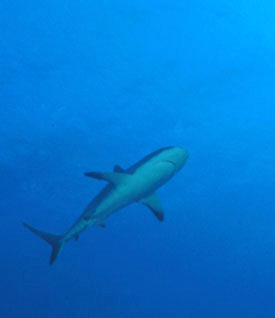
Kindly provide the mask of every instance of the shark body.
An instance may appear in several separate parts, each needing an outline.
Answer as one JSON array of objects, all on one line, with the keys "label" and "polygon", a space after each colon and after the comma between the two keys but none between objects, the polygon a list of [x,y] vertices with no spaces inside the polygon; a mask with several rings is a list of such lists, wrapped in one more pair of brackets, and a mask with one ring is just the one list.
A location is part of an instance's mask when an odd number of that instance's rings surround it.
[{"label": "shark body", "polygon": [[89,172],[85,173],[86,176],[101,180],[107,181],[108,185],[95,197],[72,226],[65,234],[61,235],[52,234],[38,230],[27,224],[23,223],[27,228],[50,244],[52,247],[52,252],[50,260],[50,264],[54,263],[63,248],[65,243],[73,238],[78,239],[80,233],[93,225],[105,226],[106,219],[114,213],[124,207],[135,202],[139,202],[147,206],[161,222],[164,218],[162,208],[159,200],[155,192],[159,188],[164,184],[176,173],[183,167],[188,157],[187,151],[180,147],[168,147],[156,151],[141,160],[129,168],[125,170],[116,165],[113,172]]}]

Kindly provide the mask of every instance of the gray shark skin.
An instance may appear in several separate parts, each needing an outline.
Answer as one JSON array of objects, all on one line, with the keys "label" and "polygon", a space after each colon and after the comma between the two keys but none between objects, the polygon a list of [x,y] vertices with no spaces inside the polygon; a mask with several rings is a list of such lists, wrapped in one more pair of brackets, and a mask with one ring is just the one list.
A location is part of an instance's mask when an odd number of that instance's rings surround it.
[{"label": "gray shark skin", "polygon": [[163,221],[164,217],[161,205],[155,191],[168,181],[172,177],[183,167],[188,158],[188,154],[186,150],[180,147],[167,147],[154,152],[141,160],[129,168],[125,170],[116,165],[113,172],[88,172],[84,174],[89,177],[108,182],[108,185],[94,198],[81,215],[67,232],[62,235],[58,235],[52,234],[38,230],[23,222],[24,226],[44,240],[52,246],[52,252],[49,264],[53,264],[62,250],[65,243],[73,238],[78,239],[80,233],[93,225],[104,226],[108,217],[122,208],[135,202],[139,202],[147,206],[154,214],[158,220]]}]

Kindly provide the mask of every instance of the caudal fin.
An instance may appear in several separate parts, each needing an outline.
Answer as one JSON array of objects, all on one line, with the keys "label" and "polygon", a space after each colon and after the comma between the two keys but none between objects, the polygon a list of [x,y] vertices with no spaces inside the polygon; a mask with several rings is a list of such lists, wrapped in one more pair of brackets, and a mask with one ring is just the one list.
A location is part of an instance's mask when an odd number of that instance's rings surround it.
[{"label": "caudal fin", "polygon": [[48,243],[52,246],[52,252],[49,264],[53,264],[54,262],[57,258],[64,246],[65,241],[64,243],[63,237],[62,235],[58,235],[52,234],[38,230],[23,222],[22,222],[25,227]]}]

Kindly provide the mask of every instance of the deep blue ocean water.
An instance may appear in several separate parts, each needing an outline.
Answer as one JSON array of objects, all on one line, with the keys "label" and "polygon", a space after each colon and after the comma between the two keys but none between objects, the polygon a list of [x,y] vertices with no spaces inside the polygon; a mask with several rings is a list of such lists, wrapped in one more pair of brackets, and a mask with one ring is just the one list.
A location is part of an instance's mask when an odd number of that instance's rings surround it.
[{"label": "deep blue ocean water", "polygon": [[[215,0],[158,0],[76,1],[52,0],[46,1],[0,0],[0,194],[1,227],[0,236],[0,317],[118,318],[209,318],[256,317],[267,318],[275,316],[275,137],[275,12],[275,1]],[[67,230],[105,183],[82,176],[85,171],[110,171],[115,164],[128,167],[150,152],[169,145],[180,145],[188,150],[190,157],[182,171],[158,191],[165,213],[165,222],[160,223],[146,207],[136,204],[123,209],[108,220],[106,229],[92,227],[82,234],[78,242],[69,242],[55,264],[49,267],[50,247],[23,227],[21,221],[25,221],[40,229],[54,233],[62,233]]]}]

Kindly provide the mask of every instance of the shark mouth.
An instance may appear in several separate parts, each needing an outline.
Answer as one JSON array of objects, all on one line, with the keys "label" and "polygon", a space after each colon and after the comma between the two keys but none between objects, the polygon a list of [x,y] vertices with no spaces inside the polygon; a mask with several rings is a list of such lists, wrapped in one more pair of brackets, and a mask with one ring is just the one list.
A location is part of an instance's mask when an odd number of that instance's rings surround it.
[{"label": "shark mouth", "polygon": [[167,160],[163,161],[171,164],[176,168],[176,165],[173,161],[169,160]]}]

